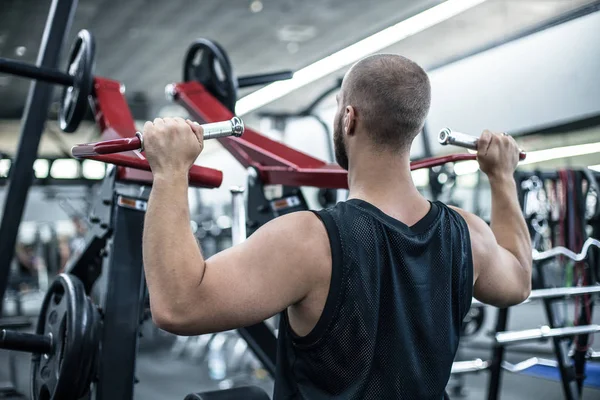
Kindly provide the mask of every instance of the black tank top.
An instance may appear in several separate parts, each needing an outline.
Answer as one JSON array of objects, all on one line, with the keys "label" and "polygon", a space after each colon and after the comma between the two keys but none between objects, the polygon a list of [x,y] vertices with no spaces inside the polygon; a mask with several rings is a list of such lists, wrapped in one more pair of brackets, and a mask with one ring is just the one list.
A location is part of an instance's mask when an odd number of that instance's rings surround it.
[{"label": "black tank top", "polygon": [[459,329],[472,300],[473,272],[470,238],[466,222],[458,213],[439,202],[432,203],[427,215],[411,227],[389,216],[371,204],[356,198],[316,213],[328,231],[333,261],[330,289],[323,312],[314,329],[305,337],[299,337],[290,329],[286,311],[282,314],[278,335],[278,347],[274,399],[342,399],[346,400],[403,399],[443,399],[459,340]]}]

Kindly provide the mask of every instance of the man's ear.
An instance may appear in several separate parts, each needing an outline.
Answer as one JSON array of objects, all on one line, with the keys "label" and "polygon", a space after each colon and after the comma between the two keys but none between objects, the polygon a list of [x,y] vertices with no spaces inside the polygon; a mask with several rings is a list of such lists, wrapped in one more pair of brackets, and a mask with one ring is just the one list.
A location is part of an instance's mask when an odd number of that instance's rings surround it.
[{"label": "man's ear", "polygon": [[344,119],[344,133],[351,136],[354,135],[356,126],[356,117],[355,110],[353,106],[348,106],[345,108]]}]

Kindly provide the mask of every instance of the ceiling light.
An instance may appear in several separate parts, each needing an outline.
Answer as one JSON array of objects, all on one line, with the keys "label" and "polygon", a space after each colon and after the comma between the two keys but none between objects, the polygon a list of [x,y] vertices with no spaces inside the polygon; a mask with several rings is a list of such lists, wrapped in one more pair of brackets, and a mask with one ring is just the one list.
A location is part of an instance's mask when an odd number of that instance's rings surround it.
[{"label": "ceiling light", "polygon": [[58,179],[75,179],[79,174],[79,161],[72,159],[57,159],[51,164],[50,174],[53,178]]},{"label": "ceiling light", "polygon": [[82,174],[84,178],[89,179],[101,179],[105,177],[106,169],[106,164],[98,161],[92,160],[84,160],[82,163]]},{"label": "ceiling light", "polygon": [[11,160],[9,159],[0,159],[0,177],[8,177],[9,172],[11,165]]},{"label": "ceiling light", "polygon": [[313,82],[361,59],[368,55],[386,48],[393,44],[453,17],[465,11],[486,1],[487,0],[449,0],[396,24],[355,43],[310,65],[301,69],[295,73],[293,79],[289,80],[276,82],[260,89],[239,100],[236,106],[236,114],[244,115],[288,94],[297,89]]},{"label": "ceiling light", "polygon": [[317,36],[318,31],[316,27],[311,25],[285,25],[276,32],[277,37],[280,41],[287,42],[305,42],[314,38]]},{"label": "ceiling light", "polygon": [[253,13],[257,13],[263,10],[263,4],[262,2],[258,0],[255,0],[250,3],[250,9]]},{"label": "ceiling light", "polygon": [[39,179],[44,179],[48,177],[50,165],[48,160],[44,159],[38,159],[34,162],[33,166],[35,177]]},{"label": "ceiling light", "polygon": [[527,158],[521,162],[522,165],[542,162],[551,160],[564,158],[584,155],[598,153],[600,152],[600,142],[596,143],[592,143],[554,148],[529,152],[527,154]]}]

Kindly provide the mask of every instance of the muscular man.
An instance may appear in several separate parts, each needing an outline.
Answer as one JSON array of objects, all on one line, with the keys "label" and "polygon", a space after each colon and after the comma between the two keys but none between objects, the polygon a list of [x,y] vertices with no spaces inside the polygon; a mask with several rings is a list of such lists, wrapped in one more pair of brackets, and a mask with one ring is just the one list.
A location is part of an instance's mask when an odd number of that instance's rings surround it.
[{"label": "muscular man", "polygon": [[356,63],[345,76],[339,96],[334,133],[337,162],[348,171],[349,199],[321,212],[299,212],[279,217],[260,228],[247,241],[204,260],[189,226],[187,171],[203,149],[202,128],[182,119],[157,119],[144,125],[146,154],[155,176],[146,217],[143,242],[144,263],[154,322],[165,330],[188,336],[251,325],[282,312],[274,398],[282,399],[442,399],[459,341],[459,328],[473,296],[497,307],[521,303],[530,293],[532,251],[527,227],[520,211],[513,174],[518,161],[518,149],[512,137],[484,132],[480,140],[478,158],[481,169],[488,175],[492,190],[492,219],[490,227],[475,215],[425,199],[416,189],[410,175],[409,152],[412,141],[422,129],[430,104],[430,85],[426,73],[414,62],[396,55],[374,55]]}]

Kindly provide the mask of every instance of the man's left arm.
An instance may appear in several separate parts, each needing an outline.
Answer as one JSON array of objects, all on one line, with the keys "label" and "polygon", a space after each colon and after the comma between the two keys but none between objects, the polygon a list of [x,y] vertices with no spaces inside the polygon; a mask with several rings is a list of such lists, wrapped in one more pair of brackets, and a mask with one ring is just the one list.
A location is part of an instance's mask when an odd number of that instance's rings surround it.
[{"label": "man's left arm", "polygon": [[330,276],[331,255],[326,231],[319,219],[312,212],[297,212],[280,217],[264,225],[244,242],[215,255],[208,260],[204,259],[191,230],[187,191],[187,175],[155,177],[146,215],[143,240],[143,257],[153,319],[158,326],[168,331],[183,335],[194,335],[237,328],[257,323],[304,299],[314,286]]}]

